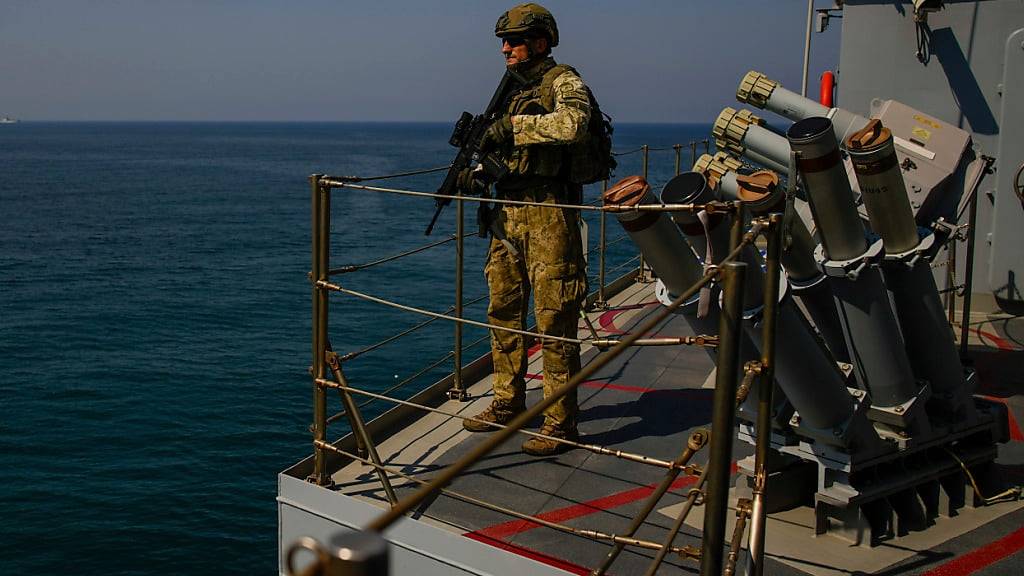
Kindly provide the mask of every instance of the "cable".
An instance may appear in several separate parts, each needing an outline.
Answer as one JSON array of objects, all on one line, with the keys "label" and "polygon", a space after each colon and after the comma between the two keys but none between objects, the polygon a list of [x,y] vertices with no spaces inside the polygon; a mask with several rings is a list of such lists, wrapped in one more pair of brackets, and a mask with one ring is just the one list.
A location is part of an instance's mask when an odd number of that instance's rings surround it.
[{"label": "cable", "polygon": [[433,168],[397,173],[367,177],[353,176],[335,176],[331,177],[345,182],[352,183],[374,180],[379,180],[403,177],[437,172],[450,169],[452,164]]},{"label": "cable", "polygon": [[977,483],[975,478],[966,465],[957,455],[947,448],[943,448],[959,465],[966,474],[977,498],[982,501],[985,505],[990,505],[1008,499],[1019,500],[1024,492],[1024,487],[1020,486],[1013,487],[1008,489],[1003,492],[990,497],[983,496]]}]

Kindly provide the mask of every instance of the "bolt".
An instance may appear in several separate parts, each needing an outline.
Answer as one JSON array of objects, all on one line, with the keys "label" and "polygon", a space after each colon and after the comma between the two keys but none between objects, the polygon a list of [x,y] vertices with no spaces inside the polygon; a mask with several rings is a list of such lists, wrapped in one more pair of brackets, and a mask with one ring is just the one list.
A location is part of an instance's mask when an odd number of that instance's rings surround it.
[{"label": "bolt", "polygon": [[902,414],[905,410],[906,409],[902,406],[898,406],[893,410],[898,414]]}]

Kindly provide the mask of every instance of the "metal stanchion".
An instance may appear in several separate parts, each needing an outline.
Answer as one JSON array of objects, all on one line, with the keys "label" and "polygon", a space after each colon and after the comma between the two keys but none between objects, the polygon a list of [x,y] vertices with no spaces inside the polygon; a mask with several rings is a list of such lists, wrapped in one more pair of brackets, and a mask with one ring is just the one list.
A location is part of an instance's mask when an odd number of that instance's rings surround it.
[{"label": "metal stanchion", "polygon": [[[454,316],[461,319],[463,314],[464,256],[464,203],[461,198],[462,190],[457,190],[456,194],[460,197],[456,202],[456,232],[455,293]],[[463,326],[462,322],[455,322],[454,330],[453,359],[454,368],[452,388],[447,391],[449,399],[460,401],[466,401],[470,398],[464,386],[462,375],[463,362],[462,358]]]},{"label": "metal stanchion", "polygon": [[971,199],[968,220],[968,233],[966,251],[966,262],[964,282],[964,289],[962,303],[960,340],[960,357],[966,357],[968,349],[971,304],[973,285],[973,269],[975,250],[978,194],[976,192]]},{"label": "metal stanchion", "polygon": [[756,426],[755,471],[748,551],[749,555],[745,575],[750,576],[761,576],[763,571],[766,513],[764,499],[766,495],[767,481],[766,466],[770,448],[772,409],[772,397],[774,376],[776,323],[778,316],[778,301],[781,247],[783,240],[783,214],[770,214],[767,234],[767,248],[762,335],[761,371],[758,384],[758,409]]},{"label": "metal stanchion", "polygon": [[[681,172],[681,152],[682,144],[674,144],[673,147],[675,154],[675,166],[674,171],[675,175],[679,175]],[[693,144],[691,142],[691,147]]]},{"label": "metal stanchion", "polygon": [[314,469],[310,481],[322,486],[330,485],[331,481],[326,468],[326,455],[323,449],[316,446],[315,441],[325,441],[327,423],[326,390],[315,384],[315,380],[324,378],[326,374],[325,353],[327,348],[328,292],[317,282],[326,282],[328,277],[329,259],[330,213],[330,188],[321,183],[322,175],[315,174],[310,177],[312,192],[312,262],[311,279],[314,283],[312,290],[312,306],[313,310],[312,329],[312,346],[313,350],[312,375],[314,379],[313,398],[313,423],[312,428],[314,444]]},{"label": "metal stanchion", "polygon": [[[648,177],[649,157],[649,146],[645,144],[641,146],[642,156],[642,178],[646,181]],[[637,282],[644,282],[648,281],[648,277],[646,273],[646,262],[643,254],[641,251],[639,261],[639,270],[637,278]]]},{"label": "metal stanchion", "polygon": [[730,230],[730,251],[735,250],[742,241],[746,219],[746,209],[745,204],[741,201],[735,201],[731,203],[733,207],[732,219]]},{"label": "metal stanchion", "polygon": [[[697,158],[697,141],[690,141],[690,152],[691,160],[690,164],[691,168],[696,164]],[[677,173],[678,175],[678,170]]]},{"label": "metal stanchion", "polygon": [[955,324],[956,292],[956,244],[959,241],[955,233],[947,243],[947,264],[945,292],[945,304],[947,311],[947,320],[951,327]]},{"label": "metal stanchion", "polygon": [[728,262],[722,266],[720,274],[723,280],[723,304],[721,316],[716,379],[712,418],[712,432],[708,468],[708,484],[702,543],[701,576],[716,576],[722,573],[723,547],[725,538],[730,472],[735,422],[735,402],[739,354],[743,314],[743,297],[746,263]]},{"label": "metal stanchion", "polygon": [[360,440],[375,469],[389,503],[393,505],[398,501],[387,474],[383,469],[383,464],[373,443],[372,438],[367,431],[357,406],[348,390],[348,384],[340,365],[337,354],[331,350],[326,356],[326,360],[337,383],[341,386],[340,391],[345,410],[351,425],[353,434]]},{"label": "metal stanchion", "polygon": [[[604,309],[607,306],[606,295],[606,250],[607,246],[606,217],[606,212],[602,210],[599,217],[600,226],[599,241],[599,278],[598,299],[597,306]],[[608,188],[608,179],[602,180],[602,208],[604,205],[604,194]]]}]

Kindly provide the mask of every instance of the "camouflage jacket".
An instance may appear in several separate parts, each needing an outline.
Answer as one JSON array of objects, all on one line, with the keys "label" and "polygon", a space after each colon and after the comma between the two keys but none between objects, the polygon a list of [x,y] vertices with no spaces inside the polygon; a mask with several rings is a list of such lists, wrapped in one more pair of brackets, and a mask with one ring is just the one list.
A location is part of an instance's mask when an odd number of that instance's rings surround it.
[{"label": "camouflage jacket", "polygon": [[526,176],[561,177],[566,155],[566,145],[577,141],[586,134],[591,110],[586,88],[581,78],[569,67],[559,66],[550,57],[528,72],[531,82],[511,98],[509,106],[514,136],[513,142],[503,153],[512,176]]}]

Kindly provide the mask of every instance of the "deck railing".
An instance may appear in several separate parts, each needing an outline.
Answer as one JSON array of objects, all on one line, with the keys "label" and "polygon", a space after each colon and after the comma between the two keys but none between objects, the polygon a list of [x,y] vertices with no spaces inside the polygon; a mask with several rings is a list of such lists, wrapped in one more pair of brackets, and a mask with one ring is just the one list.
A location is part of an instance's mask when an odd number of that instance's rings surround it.
[{"label": "deck railing", "polygon": [[[742,202],[714,202],[702,204],[653,204],[628,206],[597,204],[557,204],[440,194],[362,184],[367,178],[314,175],[310,177],[312,193],[312,286],[313,466],[309,481],[321,486],[332,486],[328,455],[335,454],[373,467],[391,507],[364,529],[369,532],[381,532],[432,494],[439,493],[561,531],[614,544],[597,574],[603,574],[626,545],[658,551],[648,573],[654,573],[669,551],[700,560],[703,574],[720,574],[722,569],[733,429],[740,369],[746,373],[745,386],[759,377],[755,502],[741,502],[738,507],[745,511],[731,541],[738,544],[749,515],[752,535],[763,535],[763,470],[770,424],[775,305],[778,286],[782,215],[754,218],[748,230]],[[701,430],[693,433],[679,456],[672,461],[561,439],[554,440],[596,453],[665,469],[663,480],[625,535],[608,534],[559,524],[460,494],[446,487],[453,479],[515,433],[545,437],[522,429],[527,423],[630,347],[666,345],[717,346],[718,361],[712,429],[731,431],[723,435]],[[512,329],[464,318],[464,306],[484,300],[484,296],[464,303],[463,278],[464,207],[467,202],[564,208],[599,214],[601,226],[598,244],[598,288],[590,298],[593,306],[606,306],[606,251],[622,237],[607,241],[605,219],[608,212],[715,212],[732,214],[731,252],[715,266],[709,266],[701,280],[634,330],[619,338],[599,338],[595,332],[588,338],[555,337],[527,330]],[[462,326],[510,331],[539,340],[556,340],[591,345],[606,351],[588,364],[566,384],[495,432],[457,461],[427,481],[383,464],[354,396],[391,403],[464,420],[474,420],[456,413],[387,395],[397,387],[378,393],[349,385],[342,364],[415,332],[441,319],[453,322],[455,327],[452,351],[426,369],[430,370],[452,359],[455,368],[447,394],[451,400],[464,401],[469,398],[462,377]],[[363,264],[330,268],[331,194],[342,189],[450,200],[456,204],[456,231],[452,236]],[[454,242],[456,255],[455,303],[442,313],[399,303],[354,289],[332,278],[387,263]],[[329,298],[333,292],[428,317],[424,321],[372,345],[342,355],[333,350],[328,336]],[[765,289],[763,358],[754,365],[738,366],[745,264],[736,260],[739,253],[763,235],[767,240],[768,253]],[[699,291],[714,282],[720,283],[724,293],[719,336],[666,337],[652,338],[645,336]],[[697,483],[664,543],[634,538],[635,533],[680,473],[697,476]],[[672,544],[690,509],[706,502],[703,549]],[[349,422],[356,444],[356,452],[344,450],[327,439],[327,425],[343,418]],[[663,148],[642,147],[618,154],[642,153],[642,170],[646,176],[651,150],[674,150],[676,174],[680,173],[682,144]],[[390,482],[393,477],[421,486],[414,494],[399,500]],[[344,410],[330,418],[327,413],[327,391],[339,392]],[[690,464],[691,457],[710,442],[710,455],[707,467]],[[640,255],[619,266],[638,261],[636,280],[648,280]],[[305,540],[296,546],[317,549],[322,564],[326,554],[316,543]],[[732,572],[738,552],[736,548],[729,557],[724,570]],[[708,145],[707,141],[688,143],[693,161],[699,144]]]}]

